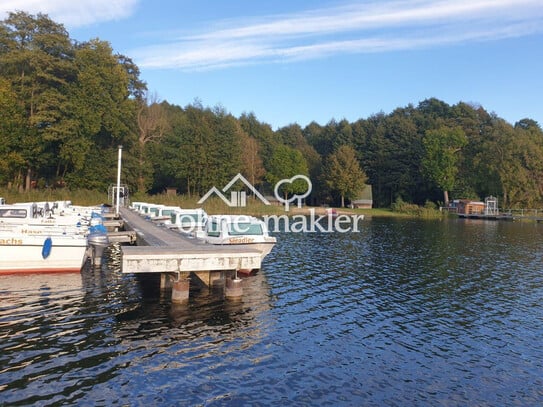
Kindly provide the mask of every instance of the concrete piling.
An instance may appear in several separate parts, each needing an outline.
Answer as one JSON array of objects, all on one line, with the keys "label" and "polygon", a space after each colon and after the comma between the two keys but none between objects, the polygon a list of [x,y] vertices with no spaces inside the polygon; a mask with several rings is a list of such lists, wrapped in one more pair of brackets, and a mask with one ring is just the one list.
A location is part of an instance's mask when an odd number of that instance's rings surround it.
[{"label": "concrete piling", "polygon": [[172,289],[172,281],[173,279],[171,275],[167,273],[161,273],[160,278],[160,290],[163,291],[168,291]]},{"label": "concrete piling", "polygon": [[242,297],[243,293],[242,281],[240,278],[236,277],[234,278],[228,278],[226,279],[225,290],[225,297],[229,299],[238,299]]},{"label": "concrete piling", "polygon": [[184,303],[189,301],[190,278],[184,277],[179,277],[179,279],[173,281],[172,286],[172,294],[171,299],[172,303],[176,303],[179,304]]},{"label": "concrete piling", "polygon": [[262,252],[248,245],[220,245],[202,244],[181,234],[166,228],[162,228],[144,219],[136,213],[124,208],[120,208],[120,213],[123,219],[125,229],[133,231],[137,234],[136,246],[121,246],[122,261],[121,268],[123,273],[161,273],[161,291],[165,292],[172,288],[171,299],[172,303],[180,303],[187,302],[189,298],[189,282],[191,276],[193,283],[215,290],[224,288],[225,297],[230,299],[241,298],[243,293],[242,280],[237,277],[237,270],[248,269],[260,269],[262,260]]}]

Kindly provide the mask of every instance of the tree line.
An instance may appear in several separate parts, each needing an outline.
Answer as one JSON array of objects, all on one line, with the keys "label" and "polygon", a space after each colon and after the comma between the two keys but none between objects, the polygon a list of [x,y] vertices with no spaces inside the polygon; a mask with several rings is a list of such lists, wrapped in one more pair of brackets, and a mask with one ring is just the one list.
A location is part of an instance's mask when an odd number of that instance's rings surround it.
[{"label": "tree line", "polygon": [[[296,123],[274,130],[249,111],[236,118],[222,107],[205,107],[198,101],[184,107],[158,100],[139,77],[139,69],[129,57],[115,53],[108,42],[97,39],[81,42],[71,39],[65,28],[45,15],[14,12],[0,24],[0,186],[23,189],[53,187],[81,188],[103,190],[116,179],[116,161],[118,146],[123,145],[123,180],[134,191],[156,193],[174,187],[182,194],[201,197],[211,186],[224,186],[238,172],[264,192],[270,193],[278,180],[301,174],[309,176],[313,183],[312,203],[343,205],[356,198],[365,184],[372,184],[374,207],[388,207],[398,200],[420,204],[428,202],[445,203],[452,198],[482,199],[490,195],[498,196],[502,207],[540,207],[543,202],[543,132],[538,123],[527,118],[512,125],[480,106],[461,102],[451,105],[434,98],[396,109],[388,115],[382,112],[354,122],[331,120],[323,126],[313,122],[303,128]],[[297,186],[294,182],[284,193],[295,193]]]}]

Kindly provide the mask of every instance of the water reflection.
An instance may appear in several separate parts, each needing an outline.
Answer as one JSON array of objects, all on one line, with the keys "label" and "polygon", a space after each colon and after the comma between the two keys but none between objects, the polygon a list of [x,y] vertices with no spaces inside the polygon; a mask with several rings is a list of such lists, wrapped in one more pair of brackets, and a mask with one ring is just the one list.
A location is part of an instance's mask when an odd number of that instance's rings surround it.
[{"label": "water reflection", "polygon": [[[129,397],[139,389],[131,384],[140,380],[139,368],[159,373],[163,367],[188,366],[190,362],[172,362],[172,358],[198,358],[216,357],[217,346],[222,343],[237,342],[240,351],[250,348],[261,336],[262,325],[257,318],[269,308],[269,290],[264,273],[244,280],[244,298],[239,301],[226,301],[221,293],[203,290],[192,292],[190,304],[175,306],[159,291],[157,277],[124,275],[120,272],[119,248],[114,246],[109,251],[101,269],[86,268],[79,274],[8,276],[0,276],[0,305],[2,314],[0,325],[2,374],[0,380],[3,402],[29,404],[47,400],[51,405],[56,400],[67,402],[81,401],[111,404],[120,392]],[[51,382],[61,383],[59,386],[49,386]]]},{"label": "water reflection", "polygon": [[543,350],[542,346],[543,253],[540,247],[543,225],[499,222],[390,220],[377,218],[365,221],[359,233],[282,234],[260,273],[244,280],[244,295],[241,301],[225,300],[222,290],[193,289],[188,305],[174,305],[160,291],[157,277],[122,275],[118,248],[113,247],[101,269],[70,276],[38,276],[29,281],[0,275],[0,400],[3,404],[82,405],[423,405],[449,404],[474,405],[538,405],[543,399]]},{"label": "water reflection", "polygon": [[[350,400],[377,400],[370,395],[381,394],[380,402],[403,404],[410,401],[459,402],[466,403],[475,400],[493,400],[501,404],[513,396],[533,402],[540,399],[541,348],[533,345],[530,338],[542,331],[540,300],[542,296],[541,227],[533,224],[452,222],[429,222],[373,219],[359,235],[280,236],[281,250],[286,252],[273,263],[288,270],[279,281],[270,277],[270,283],[278,297],[277,306],[287,308],[295,317],[279,321],[286,333],[297,338],[288,342],[304,342],[308,349],[319,349],[326,343],[336,357],[324,358],[323,364],[330,366],[335,362],[357,361],[346,364],[358,372],[356,379],[350,383],[348,370],[331,369],[344,384],[334,396],[343,396]],[[312,364],[310,355],[304,355],[304,348],[294,347],[291,351],[302,356],[294,364],[311,366],[303,372],[320,368]],[[524,380],[495,372],[507,370],[522,371]],[[515,346],[530,355],[517,360]],[[306,332],[320,332],[319,341],[307,337]],[[315,249],[304,256],[302,252],[309,247]],[[479,392],[483,382],[489,392]],[[356,362],[365,365],[365,369],[355,368]],[[294,375],[293,380],[305,381],[301,376]],[[329,394],[324,400],[335,400]]]}]

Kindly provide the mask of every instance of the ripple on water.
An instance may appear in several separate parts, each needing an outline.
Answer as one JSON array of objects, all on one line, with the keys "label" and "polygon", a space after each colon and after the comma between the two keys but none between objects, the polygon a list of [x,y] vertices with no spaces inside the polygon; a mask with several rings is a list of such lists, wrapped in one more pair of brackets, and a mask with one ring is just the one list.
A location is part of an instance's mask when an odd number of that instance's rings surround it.
[{"label": "ripple on water", "polygon": [[156,280],[120,274],[119,248],[114,247],[102,269],[72,275],[0,277],[0,400],[5,404],[63,405],[68,404],[97,405],[406,405],[467,404],[486,405],[536,405],[543,401],[543,365],[541,304],[543,299],[542,253],[540,248],[542,225],[522,225],[510,223],[439,222],[375,219],[365,221],[359,234],[282,234],[258,275],[244,279],[244,299],[226,302],[220,290],[192,290],[189,305],[174,306],[161,294]]}]

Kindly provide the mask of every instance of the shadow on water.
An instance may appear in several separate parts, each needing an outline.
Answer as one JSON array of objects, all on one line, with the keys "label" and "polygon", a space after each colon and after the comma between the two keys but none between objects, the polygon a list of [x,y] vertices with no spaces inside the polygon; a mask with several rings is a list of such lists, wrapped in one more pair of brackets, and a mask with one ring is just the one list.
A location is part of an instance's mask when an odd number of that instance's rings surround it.
[{"label": "shadow on water", "polygon": [[[141,276],[125,275],[120,272],[120,247],[111,246],[100,269],[93,269],[87,266],[80,273],[19,276],[1,276],[0,301],[0,324],[1,350],[0,401],[2,405],[19,404],[63,405],[67,403],[114,404],[116,400],[130,400],[138,390],[137,380],[145,381],[145,374],[139,372],[141,365],[150,370],[160,369],[159,365],[169,366],[175,353],[193,353],[196,341],[206,344],[197,346],[199,357],[205,357],[202,352],[208,346],[211,358],[217,346],[229,341],[239,341],[242,348],[248,348],[259,336],[259,315],[269,308],[268,288],[263,274],[244,280],[245,295],[241,301],[226,301],[222,293],[202,289],[191,292],[190,303],[174,306],[160,290],[157,276]],[[151,392],[148,397],[154,405],[158,402]]]}]

